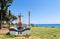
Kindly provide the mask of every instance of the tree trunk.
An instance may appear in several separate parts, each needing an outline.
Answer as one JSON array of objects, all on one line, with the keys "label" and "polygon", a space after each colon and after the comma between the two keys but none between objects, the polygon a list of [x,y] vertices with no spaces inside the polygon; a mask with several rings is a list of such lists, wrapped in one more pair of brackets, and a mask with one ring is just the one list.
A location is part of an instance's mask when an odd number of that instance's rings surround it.
[{"label": "tree trunk", "polygon": [[10,28],[10,21],[8,22],[9,26],[8,28]]},{"label": "tree trunk", "polygon": [[0,30],[1,28],[1,19],[0,21]]},{"label": "tree trunk", "polygon": [[0,15],[1,15],[0,19],[1,17],[0,22],[0,29],[2,29],[2,12]]},{"label": "tree trunk", "polygon": [[0,29],[2,29],[2,20],[0,23]]}]

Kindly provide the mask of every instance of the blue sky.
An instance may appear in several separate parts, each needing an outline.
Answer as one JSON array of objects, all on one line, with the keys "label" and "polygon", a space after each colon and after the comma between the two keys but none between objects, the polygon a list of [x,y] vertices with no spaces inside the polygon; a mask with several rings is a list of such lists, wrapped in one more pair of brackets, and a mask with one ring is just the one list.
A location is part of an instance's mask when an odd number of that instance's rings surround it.
[{"label": "blue sky", "polygon": [[9,8],[10,11],[11,9],[12,14],[16,15],[17,17],[20,13],[21,12],[23,16],[22,19],[23,24],[24,23],[28,23],[28,12],[30,9],[31,15],[31,23],[40,24],[60,24],[60,0],[14,0],[12,4]]}]

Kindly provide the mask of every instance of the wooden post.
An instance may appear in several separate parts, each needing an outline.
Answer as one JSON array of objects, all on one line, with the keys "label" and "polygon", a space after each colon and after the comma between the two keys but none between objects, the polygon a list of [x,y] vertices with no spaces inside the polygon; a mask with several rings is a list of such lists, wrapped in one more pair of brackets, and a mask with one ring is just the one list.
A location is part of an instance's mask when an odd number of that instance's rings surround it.
[{"label": "wooden post", "polygon": [[28,26],[30,26],[30,11],[28,11]]},{"label": "wooden post", "polygon": [[21,12],[19,17],[18,15],[19,20],[18,24],[21,28],[22,24],[21,17],[22,17]]},{"label": "wooden post", "polygon": [[21,19],[22,16],[20,12],[20,21],[22,24]]}]

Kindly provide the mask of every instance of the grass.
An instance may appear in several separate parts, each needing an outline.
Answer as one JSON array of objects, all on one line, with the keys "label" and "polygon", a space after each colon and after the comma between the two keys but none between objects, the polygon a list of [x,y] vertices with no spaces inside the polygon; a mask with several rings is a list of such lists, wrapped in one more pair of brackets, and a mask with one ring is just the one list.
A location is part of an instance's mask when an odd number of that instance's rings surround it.
[{"label": "grass", "polygon": [[26,34],[27,35],[22,35],[27,38],[31,35]]},{"label": "grass", "polygon": [[[0,39],[6,39],[10,38],[10,39],[14,38],[18,39],[15,37],[21,37],[19,39],[22,37],[29,38],[30,37],[33,37],[29,39],[32,39],[59,39],[60,37],[60,28],[47,28],[35,27],[31,27],[31,28],[30,32],[31,30],[30,35],[20,36],[8,35],[0,35]],[[25,38],[23,38],[23,39],[24,39]]]},{"label": "grass", "polygon": [[35,28],[37,27],[32,27],[31,30],[31,35],[34,36],[44,39],[46,38],[47,39],[58,39],[60,36],[60,29],[58,28],[41,28],[39,27]]}]

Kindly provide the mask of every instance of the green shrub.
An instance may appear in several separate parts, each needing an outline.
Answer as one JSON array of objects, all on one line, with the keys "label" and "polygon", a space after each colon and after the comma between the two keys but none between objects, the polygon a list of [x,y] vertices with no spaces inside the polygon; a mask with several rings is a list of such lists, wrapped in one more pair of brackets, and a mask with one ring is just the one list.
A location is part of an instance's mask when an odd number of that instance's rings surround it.
[{"label": "green shrub", "polygon": [[55,28],[53,25],[52,28]]}]

